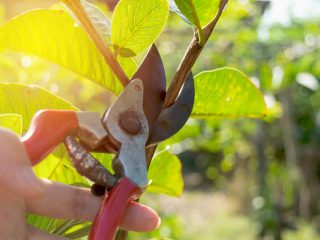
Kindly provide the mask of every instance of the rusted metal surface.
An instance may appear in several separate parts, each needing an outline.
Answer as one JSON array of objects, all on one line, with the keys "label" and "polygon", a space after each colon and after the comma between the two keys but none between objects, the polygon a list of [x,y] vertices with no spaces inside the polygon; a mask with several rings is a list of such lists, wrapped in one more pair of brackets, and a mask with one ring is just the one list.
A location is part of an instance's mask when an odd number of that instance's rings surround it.
[{"label": "rusted metal surface", "polygon": [[89,153],[71,136],[67,136],[64,141],[66,147],[70,157],[72,165],[74,166],[78,173],[92,181],[107,188],[111,188],[117,182],[117,178],[113,175],[96,159]]}]

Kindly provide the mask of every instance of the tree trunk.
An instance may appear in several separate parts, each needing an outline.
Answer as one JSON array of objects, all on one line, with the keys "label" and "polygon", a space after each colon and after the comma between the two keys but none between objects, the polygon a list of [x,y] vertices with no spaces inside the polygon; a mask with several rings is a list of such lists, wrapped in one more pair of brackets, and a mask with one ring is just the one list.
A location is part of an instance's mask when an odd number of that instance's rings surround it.
[{"label": "tree trunk", "polygon": [[299,158],[299,151],[295,133],[296,128],[292,113],[293,106],[293,101],[291,92],[293,88],[287,88],[279,93],[280,102],[282,103],[283,112],[283,116],[281,118],[281,125],[283,132],[283,138],[285,150],[285,154],[286,160],[289,170],[290,177],[294,188],[294,192],[296,195],[296,201],[294,204],[296,212],[299,216],[306,218],[310,217],[310,210],[308,204],[308,192],[306,188],[305,181],[302,170],[300,167]]}]

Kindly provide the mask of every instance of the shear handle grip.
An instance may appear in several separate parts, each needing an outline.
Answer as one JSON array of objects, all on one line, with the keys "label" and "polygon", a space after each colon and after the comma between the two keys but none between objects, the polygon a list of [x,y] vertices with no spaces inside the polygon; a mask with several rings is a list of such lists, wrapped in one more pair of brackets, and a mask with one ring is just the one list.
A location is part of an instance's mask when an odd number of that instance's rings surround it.
[{"label": "shear handle grip", "polygon": [[55,110],[44,110],[36,113],[31,122],[31,125],[27,133],[23,136],[22,141],[24,145],[33,166],[38,163],[45,157],[58,145],[63,141],[66,136],[72,133],[77,130],[79,125],[77,116],[75,111],[71,111]]},{"label": "shear handle grip", "polygon": [[117,183],[103,200],[102,204],[98,213],[95,219],[89,236],[89,240],[113,240],[119,227],[125,211],[129,202],[137,198],[142,194],[142,190],[135,184],[129,179],[124,177],[120,179],[118,183]]}]

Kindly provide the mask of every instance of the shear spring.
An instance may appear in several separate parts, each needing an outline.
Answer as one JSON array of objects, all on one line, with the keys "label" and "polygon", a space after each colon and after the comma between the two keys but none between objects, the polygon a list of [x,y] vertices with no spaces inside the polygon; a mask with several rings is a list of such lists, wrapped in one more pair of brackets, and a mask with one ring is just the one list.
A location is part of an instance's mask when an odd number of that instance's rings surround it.
[{"label": "shear spring", "polygon": [[71,136],[67,136],[64,141],[64,143],[71,159],[72,164],[80,175],[84,176],[93,182],[99,185],[106,187],[106,189],[111,188],[117,181],[116,177],[109,172],[100,162],[89,153],[77,142],[75,138]]}]

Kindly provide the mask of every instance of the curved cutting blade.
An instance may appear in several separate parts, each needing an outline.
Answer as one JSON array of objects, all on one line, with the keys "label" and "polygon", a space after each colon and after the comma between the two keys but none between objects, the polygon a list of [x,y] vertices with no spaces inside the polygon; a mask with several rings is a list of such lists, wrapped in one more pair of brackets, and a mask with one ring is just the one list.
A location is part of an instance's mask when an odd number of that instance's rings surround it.
[{"label": "curved cutting blade", "polygon": [[179,131],[184,125],[188,119],[192,111],[194,100],[195,91],[194,86],[194,81],[192,73],[190,73],[186,81],[178,98],[174,104],[167,108],[162,111],[159,117],[155,123],[151,132],[151,136],[150,136],[148,141],[147,146],[151,146],[158,143],[163,141],[170,137]]},{"label": "curved cutting blade", "polygon": [[155,45],[152,46],[146,56],[139,68],[132,78],[133,79],[139,78],[143,81],[144,89],[144,101],[143,105],[145,114],[148,120],[149,127],[152,128],[153,124],[158,117],[162,109],[165,97],[166,91],[166,79],[164,67],[159,53]]},{"label": "curved cutting blade", "polygon": [[[131,81],[138,78],[142,80],[144,89],[143,104],[144,112],[148,121],[148,125],[151,130],[154,123],[160,114],[162,110],[163,105],[166,93],[166,79],[165,72],[162,60],[156,46],[152,45],[145,58],[135,74],[134,75]],[[93,149],[89,147],[85,144],[81,142],[82,145],[86,147],[89,151],[94,152],[110,152],[110,149],[106,149],[106,146],[98,146],[97,148]],[[104,121],[105,113],[101,120]]]}]

